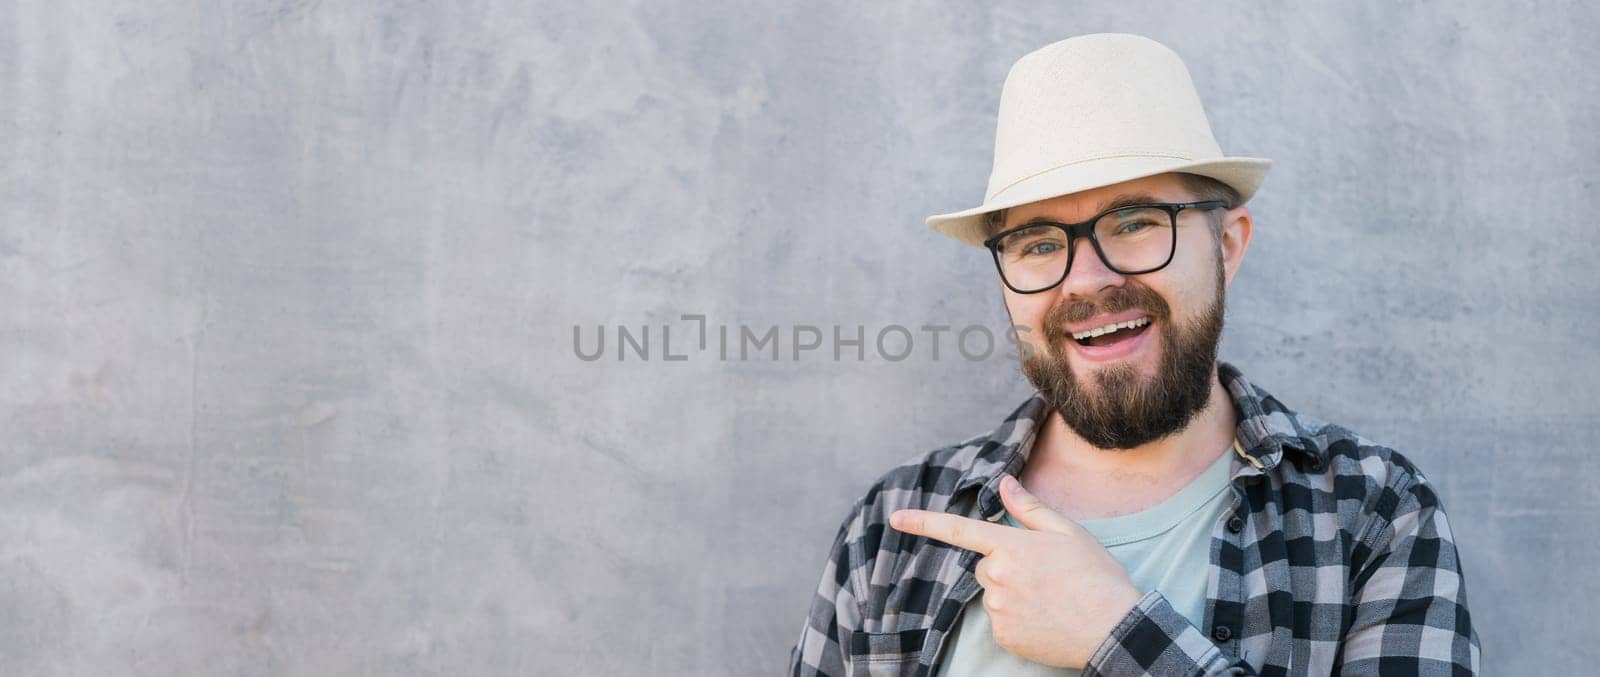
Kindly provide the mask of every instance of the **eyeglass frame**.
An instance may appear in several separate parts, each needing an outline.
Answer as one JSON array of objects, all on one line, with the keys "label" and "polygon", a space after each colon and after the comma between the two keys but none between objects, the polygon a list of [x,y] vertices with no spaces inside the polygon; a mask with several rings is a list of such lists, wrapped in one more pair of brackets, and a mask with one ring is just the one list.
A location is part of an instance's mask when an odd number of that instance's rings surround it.
[{"label": "eyeglass frame", "polygon": [[[1139,275],[1158,271],[1170,264],[1175,255],[1177,239],[1176,232],[1178,213],[1186,209],[1203,208],[1207,210],[1227,207],[1227,202],[1221,199],[1179,203],[1146,203],[1122,205],[1105,210],[1086,221],[1070,224],[1051,221],[1032,221],[998,233],[984,240],[983,245],[990,250],[998,273],[1006,287],[1017,294],[1032,294],[1045,292],[1060,285],[1069,274],[1076,254],[1076,242],[1079,237],[1087,237],[1098,257],[1107,268],[1122,275]],[[1125,271],[1112,264],[1105,254],[1094,231],[1094,224],[1102,218],[1115,212],[1141,208],[1159,208],[1169,213],[1169,227],[1172,235],[1170,248],[1166,259],[1159,265],[1140,271]],[[1054,283],[1033,291],[1023,291],[1011,284],[1000,261],[998,245],[1002,239],[1023,230],[1043,226],[1054,227],[1066,232],[1068,256],[1060,278]]]}]

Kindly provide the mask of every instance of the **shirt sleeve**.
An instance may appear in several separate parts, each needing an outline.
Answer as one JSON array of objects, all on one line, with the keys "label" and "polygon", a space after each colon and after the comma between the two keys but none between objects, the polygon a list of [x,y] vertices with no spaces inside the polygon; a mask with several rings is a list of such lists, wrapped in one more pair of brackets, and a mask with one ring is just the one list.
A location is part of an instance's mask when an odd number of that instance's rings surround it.
[{"label": "shirt sleeve", "polygon": [[840,526],[834,540],[818,586],[813,596],[807,619],[796,645],[791,649],[789,674],[793,677],[831,676],[840,677],[848,674],[848,660],[844,652],[849,635],[860,626],[861,613],[853,582],[854,569],[850,552],[850,536],[862,510],[862,504],[858,502]]},{"label": "shirt sleeve", "polygon": [[[1428,675],[1478,674],[1480,654],[1478,637],[1472,627],[1457,552],[1445,513],[1434,491],[1419,473],[1398,473],[1397,486],[1385,487],[1377,502],[1377,517],[1367,528],[1351,555],[1353,577],[1349,605],[1353,619],[1342,641],[1334,672],[1345,675],[1409,674]],[[1254,675],[1256,671],[1241,659],[1232,659],[1172,607],[1158,591],[1147,593],[1092,655],[1082,675]]]},{"label": "shirt sleeve", "polygon": [[1170,604],[1158,590],[1152,590],[1145,594],[1093,654],[1082,672],[1083,677],[1099,675],[1118,676],[1146,675],[1150,676],[1183,675],[1256,675],[1255,670],[1241,659],[1232,659]]},{"label": "shirt sleeve", "polygon": [[1379,504],[1394,506],[1392,518],[1375,522],[1352,555],[1352,562],[1363,562],[1355,575],[1352,599],[1354,618],[1345,637],[1336,669],[1346,675],[1409,674],[1478,674],[1480,645],[1471,623],[1459,559],[1448,520],[1435,492],[1421,474],[1406,474],[1406,486],[1387,489]]}]

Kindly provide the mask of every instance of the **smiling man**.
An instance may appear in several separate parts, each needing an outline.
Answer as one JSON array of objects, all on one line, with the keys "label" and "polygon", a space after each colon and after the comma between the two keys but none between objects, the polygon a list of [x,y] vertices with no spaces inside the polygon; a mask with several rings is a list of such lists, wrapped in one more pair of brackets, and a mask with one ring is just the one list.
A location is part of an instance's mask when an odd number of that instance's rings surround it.
[{"label": "smiling man", "polygon": [[1140,36],[1096,33],[1055,43],[1019,59],[1003,86],[989,190],[980,207],[928,219],[933,229],[989,251],[1019,342],[1023,372],[1038,391],[992,432],[918,456],[883,475],[851,509],[838,531],[789,668],[793,675],[948,675],[1475,674],[1480,657],[1452,532],[1438,496],[1421,472],[1401,454],[1344,428],[1294,411],[1216,357],[1226,294],[1245,258],[1255,224],[1245,204],[1266,176],[1268,160],[1222,156],[1182,59],[1163,45]]}]

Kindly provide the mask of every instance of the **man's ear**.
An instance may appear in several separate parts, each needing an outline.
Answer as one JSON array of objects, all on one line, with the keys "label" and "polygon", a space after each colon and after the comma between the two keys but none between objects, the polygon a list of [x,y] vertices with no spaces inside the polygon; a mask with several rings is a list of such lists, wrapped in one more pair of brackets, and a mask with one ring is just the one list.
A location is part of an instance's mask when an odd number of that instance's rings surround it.
[{"label": "man's ear", "polygon": [[1253,233],[1253,219],[1247,207],[1242,205],[1227,211],[1223,216],[1224,221],[1218,244],[1225,271],[1225,288],[1230,287],[1233,279],[1242,264]]}]

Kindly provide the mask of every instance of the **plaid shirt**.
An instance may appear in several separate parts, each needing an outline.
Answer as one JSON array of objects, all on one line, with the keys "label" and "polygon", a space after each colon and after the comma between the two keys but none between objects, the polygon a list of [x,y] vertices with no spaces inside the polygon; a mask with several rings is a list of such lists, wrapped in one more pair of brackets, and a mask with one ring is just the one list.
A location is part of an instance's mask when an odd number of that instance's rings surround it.
[{"label": "plaid shirt", "polygon": [[[1197,629],[1157,591],[1147,592],[1091,656],[1083,675],[1477,674],[1480,644],[1471,623],[1460,564],[1446,515],[1434,488],[1405,456],[1345,429],[1292,411],[1223,361],[1218,375],[1242,415],[1235,434],[1245,454],[1235,454],[1231,475],[1234,498],[1226,516],[1213,526],[1204,623]],[[791,675],[930,675],[941,656],[944,643],[967,603],[980,591],[973,572],[979,553],[889,529],[886,516],[898,508],[922,508],[996,521],[1003,515],[999,479],[1021,471],[1047,407],[1036,393],[992,433],[922,455],[887,472],[857,501],[839,528],[799,640],[790,655]]]}]

